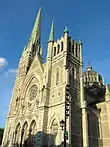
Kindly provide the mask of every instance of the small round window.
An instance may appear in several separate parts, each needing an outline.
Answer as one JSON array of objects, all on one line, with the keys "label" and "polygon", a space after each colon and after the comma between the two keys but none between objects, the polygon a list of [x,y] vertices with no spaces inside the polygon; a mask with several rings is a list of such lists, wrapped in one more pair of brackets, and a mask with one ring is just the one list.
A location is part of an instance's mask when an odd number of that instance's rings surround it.
[{"label": "small round window", "polygon": [[29,91],[29,97],[30,101],[34,100],[35,99],[37,95],[38,89],[37,85],[33,85],[33,87],[32,85]]}]

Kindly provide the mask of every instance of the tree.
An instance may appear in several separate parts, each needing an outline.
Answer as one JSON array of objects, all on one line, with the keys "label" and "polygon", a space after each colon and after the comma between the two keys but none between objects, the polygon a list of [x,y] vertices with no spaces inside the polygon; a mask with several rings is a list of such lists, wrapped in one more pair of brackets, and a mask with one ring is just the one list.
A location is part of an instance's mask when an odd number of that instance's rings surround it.
[{"label": "tree", "polygon": [[0,128],[0,144],[1,146],[3,136],[4,130],[3,128]]}]

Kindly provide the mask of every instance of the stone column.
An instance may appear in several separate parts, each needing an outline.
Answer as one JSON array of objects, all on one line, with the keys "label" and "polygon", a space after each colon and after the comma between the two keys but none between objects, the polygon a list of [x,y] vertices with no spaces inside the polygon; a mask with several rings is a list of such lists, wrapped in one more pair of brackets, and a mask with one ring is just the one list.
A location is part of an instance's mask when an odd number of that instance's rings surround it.
[{"label": "stone column", "polygon": [[87,112],[86,108],[82,108],[82,128],[83,142],[83,147],[89,147],[89,143],[88,132],[88,123],[87,116]]},{"label": "stone column", "polygon": [[82,133],[83,143],[83,147],[89,147],[89,143],[88,132],[88,121],[87,114],[86,103],[84,97],[84,89],[83,78],[81,75],[80,82],[80,98],[81,102],[82,116]]},{"label": "stone column", "polygon": [[71,122],[71,112],[72,114],[71,109],[71,103],[70,105],[69,115],[68,122],[69,120],[69,124],[68,128],[69,126],[68,130],[69,132],[68,133],[69,137],[68,135],[69,139],[69,143],[68,141],[69,144],[69,147],[72,147],[71,142],[72,135],[71,134],[71,129],[72,125]]}]

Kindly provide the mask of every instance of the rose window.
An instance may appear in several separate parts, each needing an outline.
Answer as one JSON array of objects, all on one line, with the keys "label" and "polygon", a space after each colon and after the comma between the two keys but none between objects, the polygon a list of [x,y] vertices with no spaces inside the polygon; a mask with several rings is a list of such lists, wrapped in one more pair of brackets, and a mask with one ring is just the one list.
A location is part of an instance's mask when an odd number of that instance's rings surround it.
[{"label": "rose window", "polygon": [[29,97],[30,101],[34,100],[35,99],[37,95],[38,89],[37,85],[33,85],[33,87],[32,85],[29,91]]}]

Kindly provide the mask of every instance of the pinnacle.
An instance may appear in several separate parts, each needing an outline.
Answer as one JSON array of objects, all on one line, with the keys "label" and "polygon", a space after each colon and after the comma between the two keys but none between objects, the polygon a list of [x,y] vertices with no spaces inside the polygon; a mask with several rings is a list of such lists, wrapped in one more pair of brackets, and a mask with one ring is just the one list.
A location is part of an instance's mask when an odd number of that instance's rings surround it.
[{"label": "pinnacle", "polygon": [[68,31],[69,33],[68,28],[66,24],[64,31],[64,33],[68,33]]},{"label": "pinnacle", "polygon": [[48,42],[53,42],[54,40],[54,19],[52,22],[50,34]]},{"label": "pinnacle", "polygon": [[110,94],[109,88],[107,84],[106,85],[106,94]]}]

